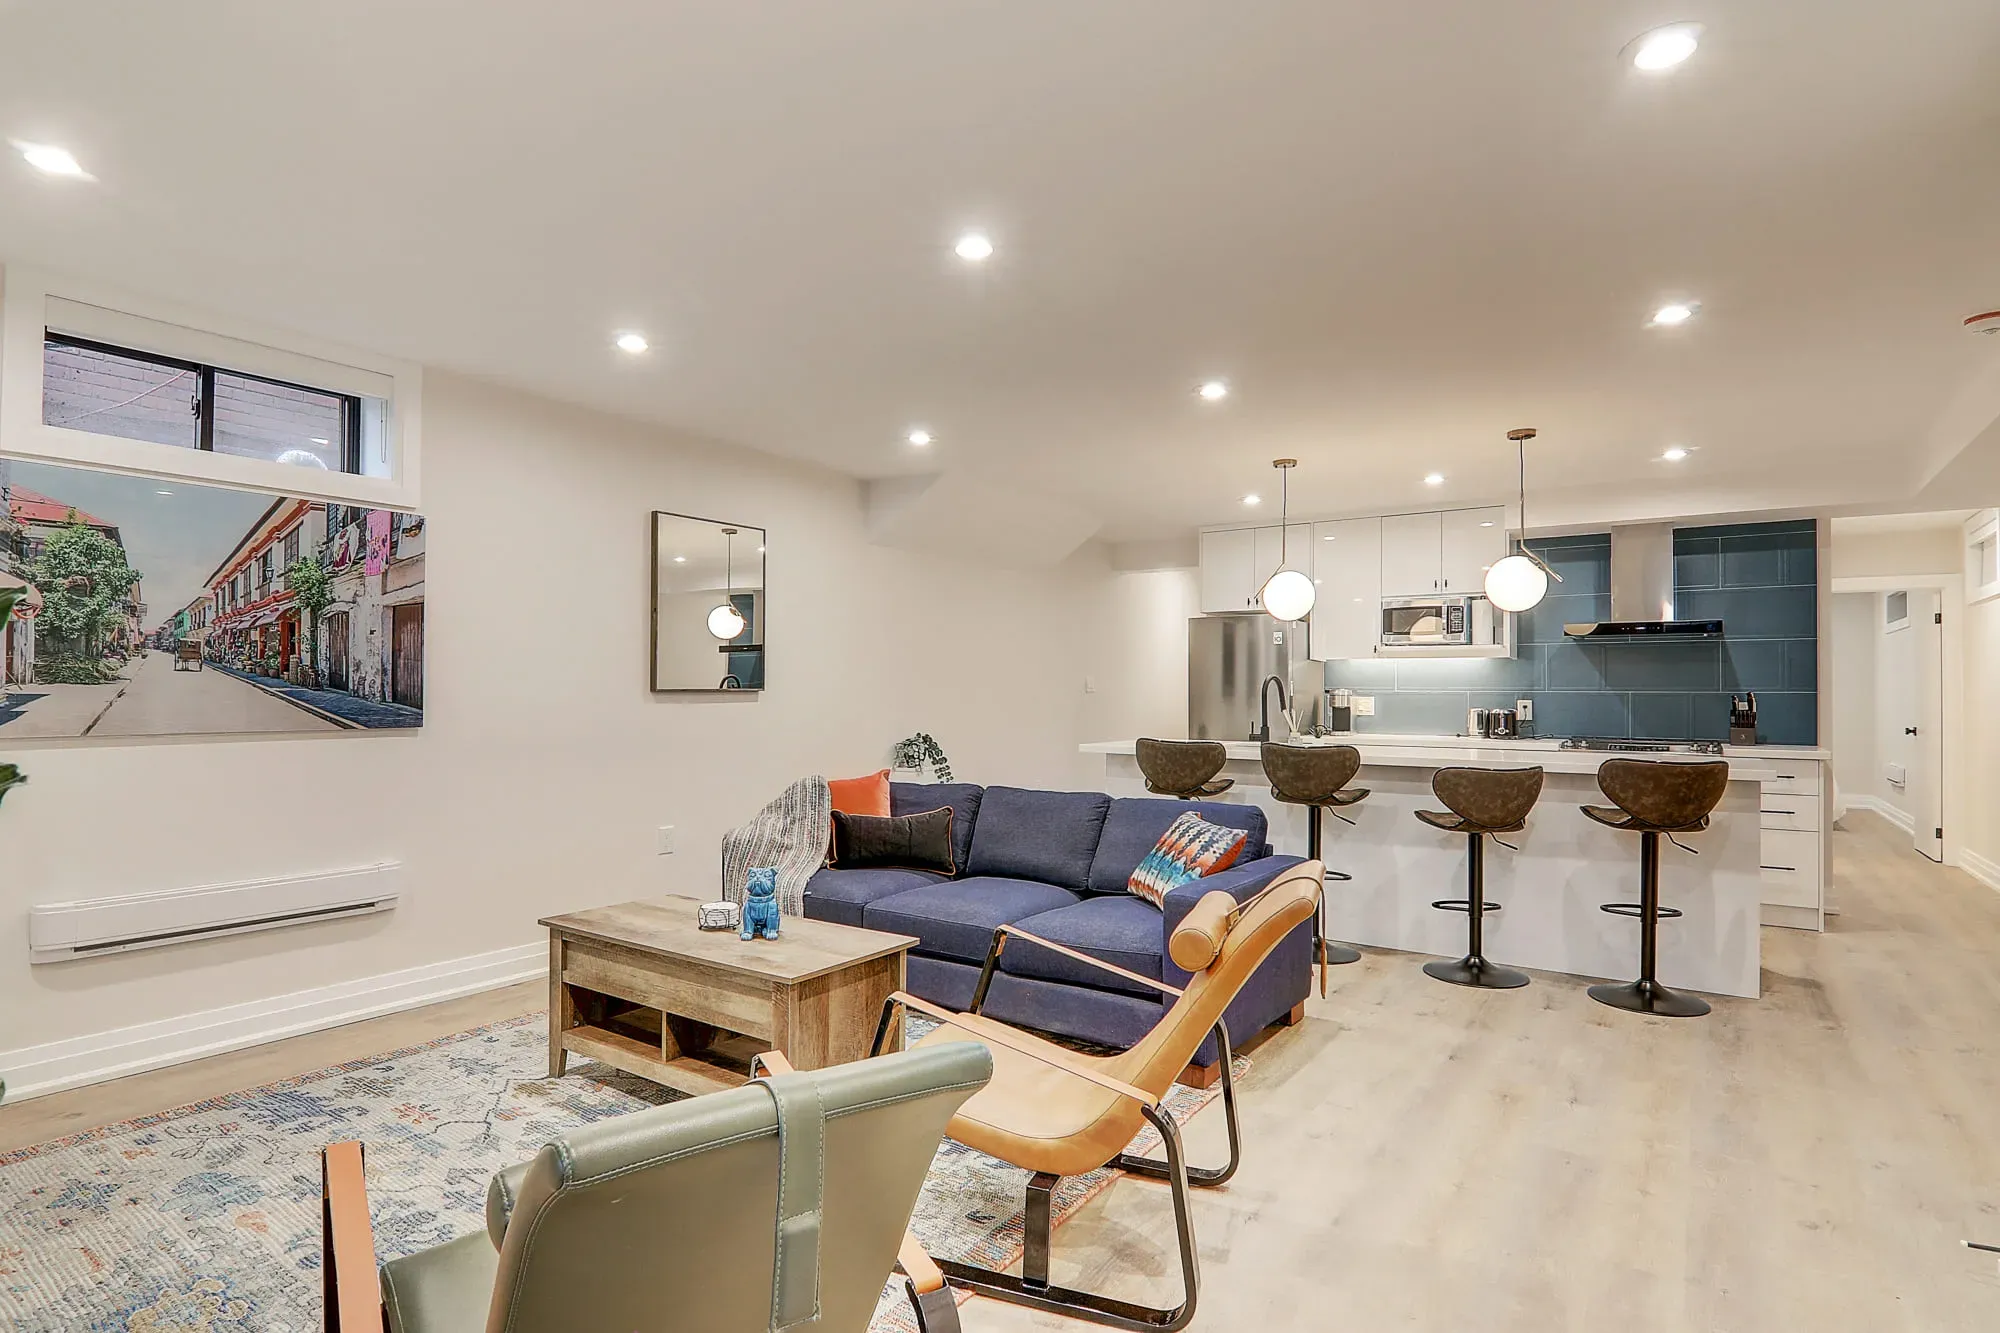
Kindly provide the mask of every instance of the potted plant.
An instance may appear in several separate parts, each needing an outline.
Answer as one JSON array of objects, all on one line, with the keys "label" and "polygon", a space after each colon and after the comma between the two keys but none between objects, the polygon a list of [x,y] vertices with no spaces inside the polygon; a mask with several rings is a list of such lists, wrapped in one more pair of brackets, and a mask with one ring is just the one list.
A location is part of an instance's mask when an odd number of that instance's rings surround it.
[{"label": "potted plant", "polygon": [[892,767],[901,770],[915,770],[920,774],[927,765],[931,768],[935,782],[952,783],[954,779],[948,759],[936,741],[929,733],[920,732],[895,744],[892,750]]}]

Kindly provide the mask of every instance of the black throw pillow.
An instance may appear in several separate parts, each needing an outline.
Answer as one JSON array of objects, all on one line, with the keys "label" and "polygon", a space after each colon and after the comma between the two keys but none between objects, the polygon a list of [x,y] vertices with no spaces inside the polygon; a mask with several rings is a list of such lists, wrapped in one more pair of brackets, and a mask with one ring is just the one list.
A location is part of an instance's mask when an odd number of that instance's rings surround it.
[{"label": "black throw pillow", "polygon": [[932,871],[949,876],[955,874],[951,835],[953,812],[949,807],[902,816],[872,816],[833,811],[833,869],[902,868]]}]

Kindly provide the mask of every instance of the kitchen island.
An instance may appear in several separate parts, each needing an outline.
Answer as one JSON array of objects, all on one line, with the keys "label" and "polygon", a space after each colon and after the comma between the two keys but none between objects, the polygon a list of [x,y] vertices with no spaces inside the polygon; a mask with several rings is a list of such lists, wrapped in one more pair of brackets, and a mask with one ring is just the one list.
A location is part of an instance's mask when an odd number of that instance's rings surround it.
[{"label": "kitchen island", "polygon": [[[1433,900],[1465,897],[1467,840],[1418,822],[1416,809],[1443,809],[1430,790],[1431,774],[1446,766],[1544,767],[1546,786],[1524,833],[1507,837],[1519,851],[1490,843],[1485,862],[1486,899],[1504,907],[1485,919],[1485,954],[1497,963],[1593,978],[1628,979],[1638,973],[1638,923],[1599,910],[1600,904],[1639,898],[1639,837],[1595,824],[1577,807],[1608,804],[1595,782],[1597,767],[1615,753],[1560,749],[1557,740],[1489,740],[1356,734],[1300,744],[1352,744],[1361,752],[1362,768],[1352,785],[1370,789],[1368,800],[1342,811],[1355,825],[1324,815],[1323,849],[1328,868],[1352,874],[1352,881],[1328,883],[1327,935],[1334,940],[1447,957],[1465,953],[1466,916],[1431,908]],[[1731,778],[1706,832],[1681,837],[1699,856],[1662,842],[1662,902],[1686,914],[1661,924],[1659,977],[1667,986],[1754,999],[1760,992],[1760,784],[1780,776],[1783,753],[1761,747],[1725,751]],[[1259,805],[1266,813],[1277,851],[1304,855],[1309,810],[1273,800],[1255,742],[1228,742],[1224,773],[1235,785],[1216,800]],[[1103,790],[1115,796],[1146,795],[1131,740],[1084,744],[1083,752],[1104,755]],[[1713,757],[1675,753],[1627,757],[1696,760]]]}]

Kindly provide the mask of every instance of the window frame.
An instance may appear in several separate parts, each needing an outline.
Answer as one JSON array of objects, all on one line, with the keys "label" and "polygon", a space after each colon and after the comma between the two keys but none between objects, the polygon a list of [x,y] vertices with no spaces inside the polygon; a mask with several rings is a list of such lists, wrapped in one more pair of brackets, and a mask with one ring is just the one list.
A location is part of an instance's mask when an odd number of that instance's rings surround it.
[{"label": "window frame", "polygon": [[[372,508],[424,511],[421,483],[423,368],[415,363],[135,293],[95,281],[7,263],[0,275],[0,452],[25,459]],[[44,344],[50,329],[67,341],[97,342],[153,359],[211,365],[228,373],[322,393],[357,395],[362,405],[361,472],[323,470],[265,459],[102,434],[43,423]]]},{"label": "window frame", "polygon": [[[199,409],[195,415],[196,439],[193,449],[213,454],[216,404],[216,374],[335,399],[340,406],[340,474],[361,476],[361,400],[359,395],[240,370],[230,366],[191,361],[135,347],[124,346],[70,334],[45,326],[43,339],[44,355],[49,346],[65,347],[196,374]],[[119,439],[134,438],[89,430],[85,433]],[[175,449],[182,447],[154,441],[138,441]]]}]

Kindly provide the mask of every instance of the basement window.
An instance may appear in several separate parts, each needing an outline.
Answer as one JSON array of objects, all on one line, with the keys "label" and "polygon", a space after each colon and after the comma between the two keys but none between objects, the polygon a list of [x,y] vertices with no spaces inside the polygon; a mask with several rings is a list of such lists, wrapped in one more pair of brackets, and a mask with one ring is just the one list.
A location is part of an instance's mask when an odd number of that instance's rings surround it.
[{"label": "basement window", "polygon": [[361,473],[364,434],[379,432],[386,404],[378,400],[48,331],[43,336],[43,424],[169,446],[350,474]]}]

